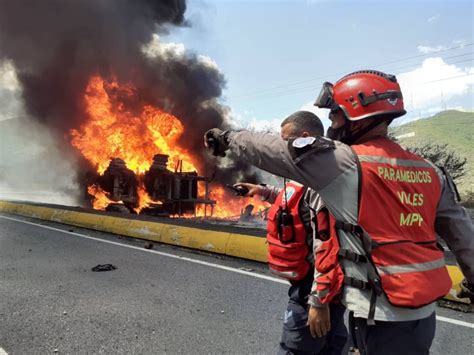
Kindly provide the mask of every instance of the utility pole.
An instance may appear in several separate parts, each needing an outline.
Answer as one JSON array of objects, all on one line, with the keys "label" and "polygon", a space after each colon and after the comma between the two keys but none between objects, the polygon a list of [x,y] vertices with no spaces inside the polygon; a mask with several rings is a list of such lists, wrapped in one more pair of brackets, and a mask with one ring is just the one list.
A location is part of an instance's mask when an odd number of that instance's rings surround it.
[{"label": "utility pole", "polygon": [[446,111],[447,110],[446,101],[445,103],[444,98],[443,91],[441,91],[441,106],[443,111]]}]

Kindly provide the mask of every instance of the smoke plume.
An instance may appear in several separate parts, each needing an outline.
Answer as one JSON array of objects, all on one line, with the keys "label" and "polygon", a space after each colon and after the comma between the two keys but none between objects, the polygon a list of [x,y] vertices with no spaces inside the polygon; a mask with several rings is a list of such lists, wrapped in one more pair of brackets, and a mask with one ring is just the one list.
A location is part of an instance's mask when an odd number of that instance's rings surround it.
[{"label": "smoke plume", "polygon": [[[218,102],[225,84],[225,78],[214,64],[193,53],[180,53],[169,49],[158,40],[158,35],[169,32],[176,26],[191,26],[185,19],[186,0],[50,0],[46,1],[28,0],[0,0],[0,59],[13,62],[22,91],[22,99],[27,113],[36,121],[49,128],[61,147],[72,150],[69,133],[71,129],[78,129],[86,118],[82,101],[85,89],[91,76],[98,75],[105,78],[115,77],[120,83],[132,82],[139,94],[136,99],[126,103],[131,112],[145,103],[153,105],[179,117],[186,128],[179,145],[202,157],[206,171],[199,172],[207,175],[214,170],[215,162],[204,150],[202,142],[203,132],[212,127],[229,127],[226,118],[227,109]],[[242,179],[255,180],[253,170],[246,166],[232,165],[218,170],[217,178],[230,183],[229,178],[241,172]],[[78,166],[78,173],[86,165]]]}]

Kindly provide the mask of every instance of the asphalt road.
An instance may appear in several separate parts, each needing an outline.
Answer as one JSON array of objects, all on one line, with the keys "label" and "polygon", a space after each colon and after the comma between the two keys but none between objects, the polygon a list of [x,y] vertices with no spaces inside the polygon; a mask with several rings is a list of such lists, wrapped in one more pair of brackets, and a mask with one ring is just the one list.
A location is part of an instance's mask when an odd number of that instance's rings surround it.
[{"label": "asphalt road", "polygon": [[[199,253],[164,245],[155,245],[151,252],[143,248],[144,242],[121,238],[109,234],[0,213],[0,355],[3,350],[9,354],[79,353],[147,354],[152,353],[231,353],[236,354],[275,353],[279,337],[286,301],[287,285],[270,277],[262,265],[248,261]],[[437,322],[437,332],[431,354],[473,354],[474,342],[474,314],[467,314],[439,308],[437,315],[446,318]],[[110,263],[117,266],[117,270],[106,272],[91,272],[93,266]],[[75,235],[70,231],[98,239],[90,239]],[[47,228],[25,222],[51,227]],[[458,320],[465,323],[452,324]]]}]

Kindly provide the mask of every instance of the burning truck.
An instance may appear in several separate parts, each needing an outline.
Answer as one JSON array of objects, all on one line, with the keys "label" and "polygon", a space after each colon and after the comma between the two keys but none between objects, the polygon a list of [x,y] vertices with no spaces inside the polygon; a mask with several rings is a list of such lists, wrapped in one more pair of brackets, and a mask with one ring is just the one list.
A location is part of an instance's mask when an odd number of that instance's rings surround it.
[{"label": "burning truck", "polygon": [[119,158],[113,158],[102,176],[89,173],[89,184],[86,192],[94,209],[104,209],[108,211],[124,212],[125,211],[162,216],[196,216],[198,210],[204,212],[203,217],[212,216],[216,201],[209,198],[209,187],[210,179],[199,175],[195,172],[182,172],[182,161],[179,161],[174,171],[170,171],[167,165],[169,156],[162,154],[156,154],[153,159],[153,163],[148,171],[141,175],[137,175],[131,170],[126,167],[126,162]]},{"label": "burning truck", "polygon": [[[96,170],[87,174],[86,190],[94,209],[122,211],[128,210],[134,213],[144,213],[163,216],[237,217],[249,202],[264,207],[264,203],[247,199],[234,198],[231,191],[226,191],[222,183],[212,182],[211,178],[199,175],[197,166],[204,170],[203,159],[207,156],[189,150],[181,146],[179,141],[186,129],[180,119],[149,104],[132,110],[126,105],[137,100],[138,92],[131,83],[121,85],[115,80],[105,80],[95,77],[90,80],[84,96],[84,100],[87,117],[79,128],[70,131],[72,145],[85,157]],[[225,201],[225,205],[218,202]]]}]

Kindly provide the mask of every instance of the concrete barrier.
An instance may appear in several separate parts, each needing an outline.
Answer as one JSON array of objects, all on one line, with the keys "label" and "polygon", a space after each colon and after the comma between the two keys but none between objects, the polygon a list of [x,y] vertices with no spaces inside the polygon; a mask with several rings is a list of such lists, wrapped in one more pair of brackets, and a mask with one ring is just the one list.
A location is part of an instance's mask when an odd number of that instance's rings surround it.
[{"label": "concrete barrier", "polygon": [[444,298],[448,300],[467,304],[471,304],[470,303],[469,299],[465,298],[460,299],[462,298],[457,297],[457,295],[460,290],[460,284],[464,278],[464,276],[462,272],[458,266],[452,265],[448,265],[447,268],[452,281],[453,285],[450,291]]},{"label": "concrete barrier", "polygon": [[150,241],[163,243],[237,257],[262,262],[266,262],[267,251],[265,238],[233,232],[199,228],[165,223],[159,221],[155,222],[125,218],[100,214],[74,211],[56,208],[25,204],[14,202],[0,201],[0,211],[25,216],[111,233]]}]

